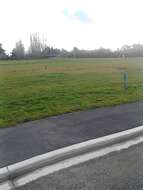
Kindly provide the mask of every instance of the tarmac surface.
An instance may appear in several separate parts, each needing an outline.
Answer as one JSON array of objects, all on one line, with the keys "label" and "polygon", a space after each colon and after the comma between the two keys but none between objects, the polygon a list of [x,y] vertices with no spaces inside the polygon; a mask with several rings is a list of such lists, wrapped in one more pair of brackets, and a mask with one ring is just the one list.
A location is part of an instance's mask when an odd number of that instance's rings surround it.
[{"label": "tarmac surface", "polygon": [[30,122],[24,123],[13,127],[0,129],[0,168],[32,157],[41,154],[57,149],[77,143],[103,136],[111,134],[129,129],[143,125],[143,101],[133,103],[104,108],[93,109],[85,111],[77,112],[70,113]]},{"label": "tarmac surface", "polygon": [[101,158],[95,159],[91,161],[57,172],[44,177],[25,185],[25,186],[17,188],[16,190],[73,190],[143,190],[143,143],[142,143],[135,146],[125,150],[121,150],[120,152],[115,152],[105,156]]}]

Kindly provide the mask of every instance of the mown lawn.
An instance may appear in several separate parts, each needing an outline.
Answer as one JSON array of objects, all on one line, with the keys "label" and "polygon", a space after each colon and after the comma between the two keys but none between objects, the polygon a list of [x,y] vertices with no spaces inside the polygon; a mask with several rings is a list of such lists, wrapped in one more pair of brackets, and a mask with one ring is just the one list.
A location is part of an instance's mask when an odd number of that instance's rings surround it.
[{"label": "mown lawn", "polygon": [[[18,123],[64,113],[92,108],[115,105],[139,100],[143,99],[143,58],[130,58],[125,60],[119,59],[59,59],[37,60],[9,61],[0,61],[0,127],[12,126]],[[128,75],[128,90],[123,90],[123,73],[126,68]]]}]

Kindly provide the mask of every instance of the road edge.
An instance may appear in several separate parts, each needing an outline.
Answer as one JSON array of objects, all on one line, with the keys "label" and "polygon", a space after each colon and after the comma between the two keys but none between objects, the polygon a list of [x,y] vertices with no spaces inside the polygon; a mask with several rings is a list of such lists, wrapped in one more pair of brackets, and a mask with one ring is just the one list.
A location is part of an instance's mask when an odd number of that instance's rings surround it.
[{"label": "road edge", "polygon": [[143,137],[143,126],[140,126],[135,128],[120,132],[106,136],[90,140],[70,146],[63,148],[37,156],[34,157],[17,163],[0,169],[0,186],[6,182],[7,181],[14,181],[14,179],[27,174],[41,168],[55,164],[64,160],[65,160],[88,153],[95,151],[98,151],[105,148],[112,146],[116,144],[124,143],[131,140],[135,139],[139,137]]}]

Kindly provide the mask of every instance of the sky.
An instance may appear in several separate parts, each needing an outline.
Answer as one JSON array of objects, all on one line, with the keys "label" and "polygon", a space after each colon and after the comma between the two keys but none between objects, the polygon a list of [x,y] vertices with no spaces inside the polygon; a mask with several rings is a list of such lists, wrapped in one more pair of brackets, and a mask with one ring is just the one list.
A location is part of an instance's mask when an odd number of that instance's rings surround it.
[{"label": "sky", "polygon": [[27,49],[29,45],[30,34],[35,33],[39,33],[40,37],[46,39],[48,45],[53,47],[62,48],[70,50],[75,46],[81,49],[95,49],[101,47],[109,48],[114,50],[120,47],[125,44],[142,43],[143,45],[143,0],[0,0],[0,42],[9,53],[15,45],[15,41],[22,40]]}]

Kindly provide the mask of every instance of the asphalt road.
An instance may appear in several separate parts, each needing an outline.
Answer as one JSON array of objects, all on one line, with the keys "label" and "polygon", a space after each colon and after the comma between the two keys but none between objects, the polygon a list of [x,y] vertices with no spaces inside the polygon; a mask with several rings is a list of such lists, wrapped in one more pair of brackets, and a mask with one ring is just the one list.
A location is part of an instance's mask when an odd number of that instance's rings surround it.
[{"label": "asphalt road", "polygon": [[0,129],[0,168],[10,164],[27,159],[34,156],[41,154],[63,147],[84,141],[95,138],[107,135],[121,131],[139,126],[143,124],[143,101],[138,102],[130,104],[126,104],[113,107],[94,109],[86,111],[78,112],[71,113],[40,120],[17,125],[17,126],[9,128],[4,129]]},{"label": "asphalt road", "polygon": [[96,159],[83,164],[66,169],[50,175],[39,179],[22,187],[17,188],[16,190],[73,190],[143,190],[143,142],[142,144],[131,147],[129,149],[120,151],[121,152],[115,152],[105,156],[101,158]]}]

